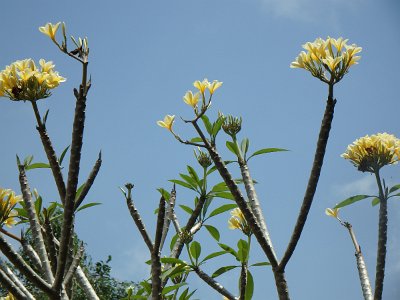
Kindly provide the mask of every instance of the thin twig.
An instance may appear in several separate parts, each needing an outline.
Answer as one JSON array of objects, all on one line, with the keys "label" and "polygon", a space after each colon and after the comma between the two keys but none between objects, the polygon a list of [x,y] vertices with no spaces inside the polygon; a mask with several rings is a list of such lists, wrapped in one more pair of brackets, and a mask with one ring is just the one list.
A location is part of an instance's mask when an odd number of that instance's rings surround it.
[{"label": "thin twig", "polygon": [[173,213],[175,202],[176,196],[175,183],[171,192],[169,201],[167,203],[168,205],[165,218],[164,217],[164,222],[161,240],[160,245],[160,251],[162,251],[164,245],[169,229],[171,221],[173,217]]},{"label": "thin twig", "polygon": [[238,300],[238,298],[233,295],[227,290],[219,283],[214,279],[201,270],[199,267],[194,267],[193,269],[198,276],[206,283],[215,290],[219,293],[227,298],[227,299],[232,300]]},{"label": "thin twig", "polygon": [[133,184],[126,184],[127,190],[128,188],[128,193],[126,196],[126,200],[128,208],[132,218],[134,221],[140,233],[150,252],[152,252],[154,247],[150,237],[146,229],[143,221],[138,211],[135,206],[133,201],[131,197],[131,191],[133,187]]},{"label": "thin twig", "polygon": [[79,196],[76,200],[75,203],[74,208],[75,212],[79,207],[87,195],[100,169],[102,163],[101,154],[101,150],[98,157],[98,158],[91,172],[88,177],[82,190]]}]

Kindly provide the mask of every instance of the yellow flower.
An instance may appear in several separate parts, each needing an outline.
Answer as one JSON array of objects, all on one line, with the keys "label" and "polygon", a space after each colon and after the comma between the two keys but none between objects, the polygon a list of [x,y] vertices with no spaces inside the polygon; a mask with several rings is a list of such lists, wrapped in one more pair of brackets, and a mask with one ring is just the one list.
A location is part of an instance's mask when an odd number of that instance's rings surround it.
[{"label": "yellow flower", "polygon": [[59,27],[59,24],[60,26],[61,22],[59,22],[55,24],[49,23],[48,22],[45,26],[39,27],[39,31],[45,34],[51,38],[55,43],[55,36]]},{"label": "yellow flower", "polygon": [[229,229],[233,229],[231,230],[237,229],[241,230],[244,234],[249,235],[247,236],[251,235],[251,230],[242,212],[239,208],[236,208],[231,211],[231,216],[229,220],[228,221],[228,225]]},{"label": "yellow flower", "polygon": [[39,59],[40,71],[36,66],[32,59],[26,59],[22,60],[19,60],[13,63],[0,72],[0,96],[4,96],[9,98],[12,100],[27,100],[34,101],[48,97],[51,95],[50,90],[58,86],[62,82],[66,80],[64,77],[60,76],[58,72],[54,71],[54,65],[51,61],[47,62],[43,59]]},{"label": "yellow flower", "polygon": [[334,218],[338,219],[338,216],[340,208],[326,208],[325,210],[325,214],[328,216],[334,217]]},{"label": "yellow flower", "polygon": [[189,105],[193,107],[194,108],[196,107],[200,97],[200,93],[198,92],[194,94],[193,93],[192,91],[188,91],[183,98],[184,102]]},{"label": "yellow flower", "polygon": [[0,227],[3,225],[10,227],[16,223],[14,219],[14,217],[18,215],[16,211],[13,211],[13,210],[17,203],[21,201],[22,200],[22,196],[16,196],[14,192],[12,190],[8,189],[4,189],[0,188]]},{"label": "yellow flower", "polygon": [[172,132],[172,128],[175,117],[175,115],[166,115],[163,121],[157,121],[157,123],[158,125],[167,129]]},{"label": "yellow flower", "polygon": [[207,88],[208,88],[210,84],[207,78],[206,78],[202,81],[200,81],[198,80],[193,83],[194,87],[198,89],[203,95],[206,89]]},{"label": "yellow flower", "polygon": [[348,71],[351,66],[357,63],[361,56],[356,56],[357,53],[361,52],[362,48],[354,44],[352,45],[347,45],[348,40],[341,37],[337,39],[332,38],[328,36],[326,40],[318,38],[313,42],[307,42],[302,46],[306,51],[302,51],[290,65],[291,68],[302,68],[310,72],[314,76],[327,83],[338,83]]},{"label": "yellow flower", "polygon": [[386,165],[395,164],[400,160],[400,140],[393,135],[386,133],[378,133],[378,134],[369,136],[367,135],[355,141],[347,147],[347,151],[340,156],[349,160],[357,167],[359,171],[375,173],[381,168]]},{"label": "yellow flower", "polygon": [[216,80],[213,81],[213,82],[208,85],[208,89],[209,89],[211,95],[220,87],[222,86],[223,82],[220,82]]}]

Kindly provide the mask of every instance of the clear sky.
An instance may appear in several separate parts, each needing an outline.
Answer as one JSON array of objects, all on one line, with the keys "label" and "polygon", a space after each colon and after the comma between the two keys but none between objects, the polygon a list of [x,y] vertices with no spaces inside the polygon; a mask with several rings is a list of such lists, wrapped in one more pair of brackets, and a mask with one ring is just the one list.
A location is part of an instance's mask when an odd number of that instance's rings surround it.
[{"label": "clear sky", "polygon": [[[267,147],[283,147],[292,151],[254,158],[250,165],[275,246],[280,258],[288,242],[305,189],[327,94],[327,86],[302,70],[288,68],[301,49],[301,45],[318,37],[343,37],[363,48],[359,65],[355,66],[335,88],[334,94],[338,101],[324,166],[314,202],[301,240],[287,268],[287,278],[292,298],[303,300],[362,299],[361,291],[356,270],[353,247],[346,231],[333,219],[325,216],[324,209],[352,195],[377,193],[373,177],[359,172],[339,155],[358,137],[379,132],[388,132],[400,137],[399,114],[399,85],[397,53],[400,48],[400,6],[397,1],[349,0],[306,0],[104,1],[47,1],[6,1],[2,6],[0,65],[1,69],[15,60],[27,58],[53,60],[58,71],[68,79],[54,93],[52,97],[38,104],[42,112],[49,108],[48,131],[59,154],[69,143],[74,103],[72,89],[79,84],[80,65],[63,55],[37,28],[48,22],[65,21],[69,35],[88,37],[91,52],[89,68],[93,84],[89,95],[80,181],[86,177],[100,150],[103,154],[103,165],[87,201],[102,201],[103,205],[78,213],[76,231],[87,244],[87,250],[96,259],[104,259],[111,253],[113,273],[117,278],[138,281],[147,276],[147,250],[130,216],[118,187],[130,181],[135,184],[134,199],[150,232],[154,231],[155,217],[153,213],[159,200],[158,187],[171,188],[170,180],[185,170],[187,164],[196,165],[192,147],[181,145],[155,123],[167,114],[191,118],[192,112],[181,98],[196,79],[216,79],[225,82],[215,95],[210,117],[215,117],[218,111],[243,117],[242,137],[250,137],[251,150]],[[28,103],[15,103],[2,98],[0,108],[2,119],[0,157],[0,186],[19,190],[15,154],[22,157],[33,154],[38,162],[46,159],[34,124],[34,116]],[[342,218],[352,223],[365,256],[370,276],[374,279],[378,209],[366,200],[342,211]],[[400,202],[394,199],[389,202],[389,239],[384,299],[400,299]],[[256,285],[254,299],[277,299],[272,273],[268,268],[253,270]],[[28,173],[31,186],[37,188],[47,202],[57,200],[57,193],[48,169]],[[224,233],[221,242],[235,245],[241,233],[227,230],[228,213],[212,223]],[[222,299],[192,274],[193,285],[198,299]],[[383,168],[383,176],[390,185],[400,182],[399,165]],[[233,292],[237,293],[237,271],[218,278]],[[174,128],[184,137],[191,138],[195,132],[178,119]],[[178,203],[192,206],[193,195],[179,188]],[[212,273],[219,265],[236,263],[228,258],[205,265],[205,271]],[[257,246],[253,246],[252,263],[265,260]],[[198,238],[213,251],[217,248],[206,233]],[[224,140],[220,138],[220,149],[225,159],[233,159],[224,148]],[[182,224],[186,215],[178,210]]]}]

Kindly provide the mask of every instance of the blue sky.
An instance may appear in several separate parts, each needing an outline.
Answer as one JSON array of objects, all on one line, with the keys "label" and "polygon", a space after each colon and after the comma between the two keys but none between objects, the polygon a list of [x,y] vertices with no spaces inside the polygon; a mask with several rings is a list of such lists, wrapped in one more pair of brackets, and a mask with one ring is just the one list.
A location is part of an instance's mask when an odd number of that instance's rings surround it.
[{"label": "blue sky", "polygon": [[[193,116],[190,108],[182,102],[182,97],[196,79],[216,79],[225,82],[215,95],[209,117],[215,117],[218,111],[243,117],[242,137],[249,137],[251,150],[267,147],[283,147],[292,151],[256,158],[249,164],[253,176],[259,183],[257,187],[278,256],[282,255],[290,236],[305,189],[327,94],[327,86],[304,71],[290,69],[289,65],[301,50],[301,45],[318,37],[344,37],[363,48],[360,64],[354,67],[335,88],[334,94],[338,101],[324,166],[312,209],[300,242],[287,268],[287,279],[293,299],[362,299],[356,269],[353,247],[346,231],[334,220],[325,216],[324,209],[354,194],[377,193],[373,177],[359,172],[348,162],[339,157],[349,143],[362,136],[386,131],[400,137],[397,54],[400,44],[400,7],[397,1],[345,0],[310,0],[126,1],[79,1],[6,2],[3,6],[0,59],[1,68],[16,60],[27,58],[52,60],[67,81],[55,90],[52,97],[38,104],[42,112],[49,108],[48,130],[57,151],[61,152],[69,143],[74,101],[72,89],[79,84],[80,66],[62,54],[37,28],[47,22],[65,21],[69,35],[88,37],[91,54],[89,68],[93,84],[88,100],[81,180],[89,173],[99,151],[103,152],[103,166],[87,200],[103,202],[103,205],[78,213],[76,230],[87,245],[87,250],[97,260],[112,254],[113,275],[121,279],[138,281],[146,277],[148,253],[130,217],[118,187],[129,181],[135,184],[134,199],[150,232],[154,231],[155,217],[153,212],[159,200],[158,187],[171,188],[168,179],[176,178],[189,164],[196,165],[191,147],[181,145],[155,123],[168,113],[187,118]],[[33,154],[38,162],[46,159],[34,126],[34,116],[29,103],[15,103],[1,98],[2,125],[0,131],[2,137],[0,179],[0,186],[19,190],[15,154],[22,157]],[[366,200],[343,210],[342,218],[352,223],[366,259],[370,276],[374,278],[378,210]],[[389,205],[389,231],[387,273],[384,292],[385,299],[400,298],[400,238],[400,202],[394,199]],[[46,201],[56,201],[57,193],[48,170],[39,170],[28,175],[31,185],[38,189]],[[254,270],[256,288],[254,299],[276,298],[272,273],[266,269]],[[227,214],[212,224],[225,232],[222,242],[234,244],[241,237],[239,232],[227,231]],[[192,274],[193,285],[198,299],[221,299]],[[399,183],[399,165],[383,168],[383,176],[389,184]],[[232,292],[237,293],[237,272],[219,278]],[[174,127],[181,136],[189,138],[195,135],[193,130],[178,120]],[[178,188],[178,203],[192,205],[193,195]],[[205,233],[198,236],[212,250],[217,248]],[[220,138],[219,148],[225,159],[233,158],[224,148],[224,138]],[[218,263],[235,263],[227,259],[205,266],[206,271],[213,272]],[[254,247],[253,262],[265,260],[258,248]],[[182,223],[186,214],[177,211]]]}]

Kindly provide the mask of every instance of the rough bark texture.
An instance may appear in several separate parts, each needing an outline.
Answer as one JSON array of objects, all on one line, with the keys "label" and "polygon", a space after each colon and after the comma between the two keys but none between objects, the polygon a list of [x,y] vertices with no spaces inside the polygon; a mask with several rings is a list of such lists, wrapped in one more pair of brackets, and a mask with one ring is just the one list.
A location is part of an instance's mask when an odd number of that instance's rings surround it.
[{"label": "rough bark texture", "polygon": [[385,274],[386,252],[387,251],[386,247],[387,241],[387,225],[388,221],[387,212],[387,200],[382,198],[380,202],[379,219],[379,227],[378,242],[377,257],[376,270],[375,289],[374,300],[378,300],[382,299],[384,278]]},{"label": "rough bark texture", "polygon": [[367,271],[366,265],[362,254],[361,251],[355,253],[357,263],[357,267],[359,275],[362,291],[363,292],[364,300],[373,300],[373,294],[372,292],[368,274]]}]

